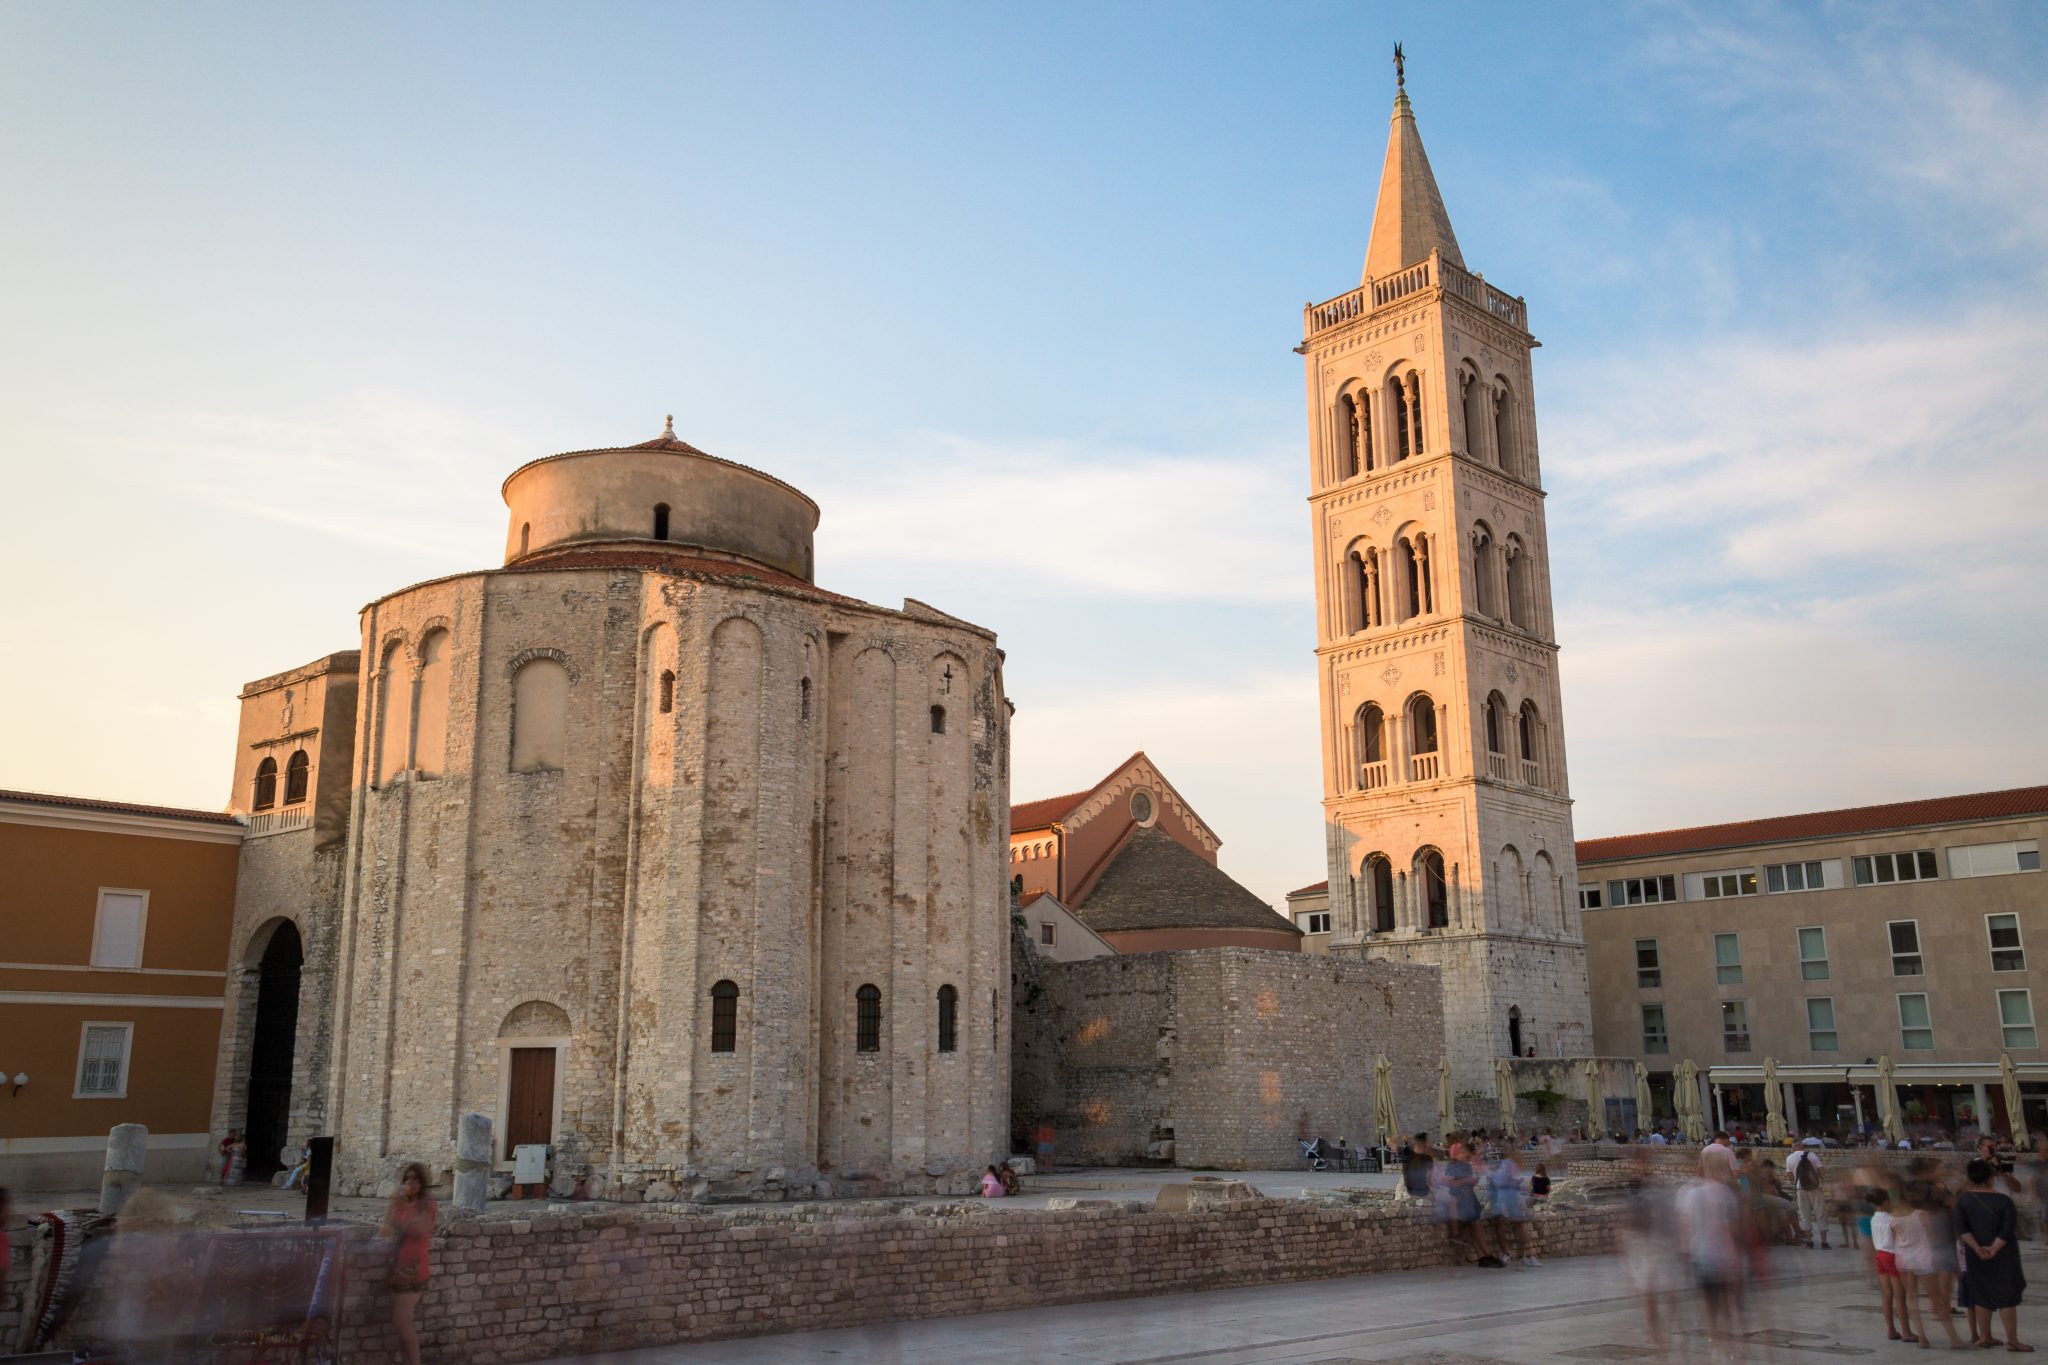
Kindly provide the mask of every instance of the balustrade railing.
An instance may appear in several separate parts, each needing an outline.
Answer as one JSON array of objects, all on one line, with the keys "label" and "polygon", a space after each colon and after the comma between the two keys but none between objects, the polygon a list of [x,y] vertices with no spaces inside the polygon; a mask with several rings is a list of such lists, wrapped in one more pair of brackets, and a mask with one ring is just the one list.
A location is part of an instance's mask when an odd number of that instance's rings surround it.
[{"label": "balustrade railing", "polygon": [[1487,757],[1487,771],[1490,778],[1501,781],[1508,781],[1510,777],[1508,756],[1502,753],[1488,752]]},{"label": "balustrade railing", "polygon": [[1496,318],[1526,332],[1526,308],[1523,300],[1506,294],[1479,276],[1434,257],[1381,279],[1367,279],[1360,287],[1319,304],[1310,304],[1305,310],[1305,331],[1311,336],[1436,285],[1484,309]]},{"label": "balustrade railing", "polygon": [[1437,779],[1440,773],[1440,755],[1436,753],[1427,753],[1410,756],[1411,781],[1427,781]]},{"label": "balustrade railing", "polygon": [[1405,269],[1384,279],[1372,282],[1373,301],[1378,307],[1429,287],[1432,282],[1431,262],[1426,261]]},{"label": "balustrade railing", "polygon": [[1369,761],[1361,764],[1360,775],[1360,790],[1370,791],[1382,789],[1390,785],[1389,763],[1385,761]]},{"label": "balustrade railing", "polygon": [[253,813],[249,819],[247,838],[290,831],[307,827],[311,822],[311,803],[302,803],[288,808]]},{"label": "balustrade railing", "polygon": [[1523,759],[1521,764],[1522,782],[1533,787],[1539,785],[1539,764],[1533,760]]}]

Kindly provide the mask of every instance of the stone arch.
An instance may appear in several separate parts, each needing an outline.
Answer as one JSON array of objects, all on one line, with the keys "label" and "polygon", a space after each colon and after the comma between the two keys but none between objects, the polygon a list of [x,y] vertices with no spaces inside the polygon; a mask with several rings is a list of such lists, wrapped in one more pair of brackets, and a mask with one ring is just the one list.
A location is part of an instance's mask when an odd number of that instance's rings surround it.
[{"label": "stone arch", "polygon": [[1392,933],[1398,927],[1393,866],[1385,853],[1376,851],[1367,854],[1361,863],[1358,878],[1360,890],[1358,901],[1360,917],[1372,933]]},{"label": "stone arch", "polygon": [[1532,860],[1532,875],[1534,883],[1548,913],[1545,918],[1562,933],[1569,933],[1568,913],[1563,880],[1547,850],[1538,849]]},{"label": "stone arch", "polygon": [[1415,852],[1411,865],[1416,887],[1417,907],[1422,924],[1426,928],[1442,929],[1450,927],[1450,882],[1443,853],[1433,846],[1425,845]]},{"label": "stone arch", "polygon": [[510,770],[519,773],[561,771],[566,764],[569,699],[574,679],[566,665],[550,654],[535,651],[512,673]]},{"label": "stone arch", "polygon": [[1495,889],[1492,897],[1497,927],[1506,929],[1530,923],[1525,862],[1519,849],[1512,843],[1503,844],[1494,862]]},{"label": "stone arch", "polygon": [[1347,634],[1383,626],[1386,622],[1386,581],[1388,558],[1368,536],[1353,538],[1342,555],[1343,579],[1339,586],[1338,605],[1342,626]]},{"label": "stone arch", "polygon": [[1535,607],[1527,546],[1519,535],[1509,534],[1501,547],[1505,570],[1505,615],[1510,623],[1524,630],[1535,630]]},{"label": "stone arch", "polygon": [[444,625],[436,625],[420,637],[417,651],[418,669],[413,710],[413,739],[410,766],[424,777],[440,777],[445,767],[452,643],[452,632]]},{"label": "stone arch", "polygon": [[572,1031],[570,1015],[560,1006],[544,999],[530,999],[510,1009],[499,1026],[496,1043],[499,1066],[499,1100],[493,1137],[499,1162],[510,1162],[518,1145],[555,1144],[559,1139],[567,1054]]},{"label": "stone arch", "polygon": [[1487,458],[1488,437],[1491,433],[1492,390],[1478,364],[1469,357],[1464,357],[1455,370],[1456,396],[1463,433],[1464,454],[1476,461],[1483,461]]},{"label": "stone arch", "polygon": [[1497,579],[1499,551],[1498,540],[1489,524],[1485,520],[1474,521],[1468,540],[1470,545],[1473,571],[1473,601],[1475,609],[1482,615],[1498,619],[1501,615]]},{"label": "stone arch", "polygon": [[504,1017],[497,1032],[499,1038],[529,1038],[566,1036],[572,1033],[571,1020],[566,1010],[553,1002],[541,999],[531,999],[511,1008]]},{"label": "stone arch", "polygon": [[373,785],[381,786],[404,771],[408,764],[408,746],[411,730],[411,700],[412,688],[409,667],[401,674],[400,661],[409,656],[402,632],[388,636],[382,651],[376,677],[375,758]]},{"label": "stone arch", "polygon": [[299,926],[291,917],[281,916],[263,922],[244,944],[244,988],[238,1006],[238,1031],[245,1030],[239,1050],[241,1102],[232,1113],[247,1142],[247,1170],[252,1177],[265,1177],[282,1168],[290,1135],[304,948]]}]

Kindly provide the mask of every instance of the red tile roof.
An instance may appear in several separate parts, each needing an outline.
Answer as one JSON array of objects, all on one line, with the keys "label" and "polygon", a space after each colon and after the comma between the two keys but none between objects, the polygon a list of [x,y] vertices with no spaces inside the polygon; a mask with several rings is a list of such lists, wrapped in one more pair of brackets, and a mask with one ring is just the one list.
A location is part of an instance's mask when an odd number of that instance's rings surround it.
[{"label": "red tile roof", "polygon": [[120,802],[72,796],[0,789],[0,801],[12,801],[68,808],[177,819],[228,825],[239,824],[238,817],[230,813]]},{"label": "red tile roof", "polygon": [[2048,814],[2048,785],[1911,801],[1580,841],[1576,845],[1577,860],[1581,865],[1757,844],[1769,844],[1982,820]]},{"label": "red tile roof", "polygon": [[1013,806],[1011,810],[1011,833],[1034,831],[1047,828],[1079,806],[1091,792],[1092,789],[1062,796],[1031,801]]},{"label": "red tile roof", "polygon": [[794,576],[766,568],[651,547],[625,548],[598,543],[553,548],[501,568],[501,572],[539,572],[567,569],[600,568],[644,568],[733,584],[760,584],[838,602],[864,606],[871,604],[818,587]]},{"label": "red tile roof", "polygon": [[1019,910],[1027,909],[1050,893],[1041,889],[1027,894],[1019,902]]},{"label": "red tile roof", "polygon": [[1328,879],[1303,887],[1288,893],[1288,898],[1317,894],[1327,893],[1329,888]]}]

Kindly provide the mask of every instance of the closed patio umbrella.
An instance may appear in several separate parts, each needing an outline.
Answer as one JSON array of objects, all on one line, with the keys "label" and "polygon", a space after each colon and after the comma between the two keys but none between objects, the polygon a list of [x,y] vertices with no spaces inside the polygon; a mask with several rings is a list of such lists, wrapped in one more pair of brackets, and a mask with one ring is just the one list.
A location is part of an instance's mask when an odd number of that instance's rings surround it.
[{"label": "closed patio umbrella", "polygon": [[[2027,1144],[2027,1135],[2019,1080],[2014,1062],[2008,1053],[2001,1053],[2000,1065],[2004,1100],[2007,1109],[2010,1138],[2015,1148],[2023,1150]],[[1980,1131],[1988,1129],[1988,1124],[1980,1121]]]},{"label": "closed patio umbrella", "polygon": [[1646,1065],[1639,1060],[1635,1064],[1635,1092],[1638,1127],[1647,1130],[1653,1126],[1653,1104]]},{"label": "closed patio umbrella", "polygon": [[1777,1064],[1774,1058],[1766,1057],[1763,1066],[1763,1081],[1765,1089],[1767,1138],[1774,1144],[1782,1143],[1788,1134],[1783,1109],[1782,1090],[1777,1078]]},{"label": "closed patio umbrella", "polygon": [[1597,1140],[1598,1136],[1605,1131],[1604,1114],[1604,1103],[1599,1076],[1599,1065],[1596,1059],[1588,1058],[1582,1068],[1589,1119],[1587,1137],[1592,1140]]},{"label": "closed patio umbrella", "polygon": [[1515,1104],[1516,1098],[1512,1066],[1506,1058],[1497,1058],[1495,1064],[1495,1075],[1500,1129],[1509,1136],[1518,1136],[1515,1114]]},{"label": "closed patio umbrella", "polygon": [[1397,1146],[1398,1122],[1391,1063],[1383,1052],[1377,1058],[1374,1069],[1374,1105],[1376,1126],[1380,1146],[1391,1150]]},{"label": "closed patio umbrella", "polygon": [[1675,1105],[1687,1142],[1696,1144],[1704,1143],[1707,1136],[1699,1089],[1699,1067],[1687,1058],[1679,1064],[1675,1072]]},{"label": "closed patio umbrella", "polygon": [[1889,1141],[1896,1143],[1904,1136],[1894,1080],[1894,1066],[1888,1054],[1881,1054],[1877,1064],[1878,1078],[1877,1085],[1880,1122],[1884,1133]]},{"label": "closed patio umbrella", "polygon": [[1446,1056],[1440,1059],[1439,1112],[1440,1135],[1445,1142],[1456,1126],[1454,1093],[1449,1062]]}]

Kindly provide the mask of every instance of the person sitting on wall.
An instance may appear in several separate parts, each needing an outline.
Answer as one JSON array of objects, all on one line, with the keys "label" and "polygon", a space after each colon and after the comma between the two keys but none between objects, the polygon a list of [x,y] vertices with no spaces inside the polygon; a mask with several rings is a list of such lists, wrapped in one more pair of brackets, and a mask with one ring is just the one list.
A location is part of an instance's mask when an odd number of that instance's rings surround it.
[{"label": "person sitting on wall", "polygon": [[1000,1165],[997,1172],[1003,1195],[1013,1197],[1021,1194],[1021,1180],[1009,1161],[1005,1160]]},{"label": "person sitting on wall", "polygon": [[981,1179],[981,1196],[987,1198],[1004,1197],[1007,1192],[1004,1188],[996,1167],[991,1164]]}]

